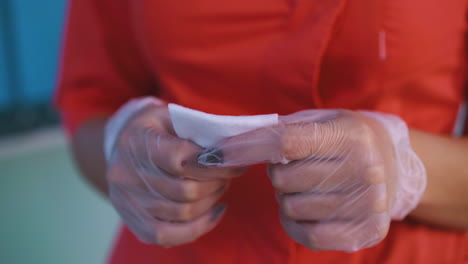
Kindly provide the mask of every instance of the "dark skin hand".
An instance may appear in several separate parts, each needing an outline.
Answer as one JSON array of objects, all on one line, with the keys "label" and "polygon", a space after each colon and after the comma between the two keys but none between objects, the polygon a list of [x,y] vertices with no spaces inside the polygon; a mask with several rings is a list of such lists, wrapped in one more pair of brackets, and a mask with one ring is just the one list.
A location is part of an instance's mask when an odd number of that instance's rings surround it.
[{"label": "dark skin hand", "polygon": [[[414,149],[425,165],[427,170],[428,180],[427,188],[417,208],[410,214],[411,218],[427,224],[449,229],[464,230],[468,229],[468,170],[466,166],[468,162],[468,137],[456,139],[446,136],[441,136],[415,130],[410,130],[411,143]],[[71,144],[73,155],[81,173],[92,186],[107,197],[106,164],[103,151],[103,132],[107,117],[101,116],[85,122],[78,130],[72,140]]]}]

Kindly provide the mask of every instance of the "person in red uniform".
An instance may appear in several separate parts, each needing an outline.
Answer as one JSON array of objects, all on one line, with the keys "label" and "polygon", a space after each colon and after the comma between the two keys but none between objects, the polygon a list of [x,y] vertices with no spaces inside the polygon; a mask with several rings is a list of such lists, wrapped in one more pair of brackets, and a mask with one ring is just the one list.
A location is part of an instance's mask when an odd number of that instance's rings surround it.
[{"label": "person in red uniform", "polygon": [[[443,3],[434,0],[400,1],[347,0],[313,1],[292,0],[186,1],[71,0],[69,7],[61,72],[56,101],[71,139],[72,150],[83,175],[110,199],[124,221],[108,263],[454,263],[468,263],[468,173],[465,165],[468,160],[468,138],[452,136],[464,95],[467,1],[457,0]],[[213,114],[234,115],[278,114],[283,125],[229,139],[215,149],[223,154],[223,164],[204,166],[194,164],[193,157],[210,151],[175,136],[166,106],[168,101]],[[427,186],[414,209],[399,215],[391,210],[402,200],[397,191],[403,179],[413,179],[413,174],[397,174],[402,165],[394,156],[401,150],[393,142],[391,130],[376,118],[385,114],[401,118],[408,127],[412,148],[426,169]],[[138,102],[149,98],[151,102],[134,111],[124,111],[132,99]],[[125,120],[120,128],[114,130],[107,120]],[[104,156],[104,141],[114,142],[109,155]],[[265,150],[269,150],[277,158],[265,157]],[[372,195],[363,198],[355,193]],[[269,144],[261,144],[264,137]]]}]

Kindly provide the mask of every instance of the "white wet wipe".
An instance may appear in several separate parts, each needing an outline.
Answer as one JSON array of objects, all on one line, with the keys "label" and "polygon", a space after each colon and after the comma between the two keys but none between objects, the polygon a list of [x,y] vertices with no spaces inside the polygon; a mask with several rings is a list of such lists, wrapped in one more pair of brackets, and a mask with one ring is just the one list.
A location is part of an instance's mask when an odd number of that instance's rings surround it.
[{"label": "white wet wipe", "polygon": [[254,130],[259,128],[278,124],[278,114],[257,115],[245,116],[231,116],[210,114],[188,108],[175,104],[169,104],[168,106],[170,115],[176,134],[181,138],[191,140],[202,147],[207,148],[212,146],[226,138],[234,136]]}]

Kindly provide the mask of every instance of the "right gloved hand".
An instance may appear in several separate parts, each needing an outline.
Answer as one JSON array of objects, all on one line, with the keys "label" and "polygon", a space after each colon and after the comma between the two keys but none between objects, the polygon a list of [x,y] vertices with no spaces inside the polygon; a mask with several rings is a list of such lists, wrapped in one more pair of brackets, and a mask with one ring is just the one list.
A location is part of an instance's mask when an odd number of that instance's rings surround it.
[{"label": "right gloved hand", "polygon": [[166,104],[154,98],[134,99],[120,109],[108,122],[105,133],[105,151],[107,162],[107,176],[110,200],[127,226],[141,241],[167,247],[183,244],[194,240],[213,229],[218,223],[225,210],[226,205],[215,205],[225,191],[230,178],[241,173],[243,169],[223,168],[208,168],[197,164],[196,157],[201,153],[202,148],[189,141],[181,139],[176,136],[171,122]]}]

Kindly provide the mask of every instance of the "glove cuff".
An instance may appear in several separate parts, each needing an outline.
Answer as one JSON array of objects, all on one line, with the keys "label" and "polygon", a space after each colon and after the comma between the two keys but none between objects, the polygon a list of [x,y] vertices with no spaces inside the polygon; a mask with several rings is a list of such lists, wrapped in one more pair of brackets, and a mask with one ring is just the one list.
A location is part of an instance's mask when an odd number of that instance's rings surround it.
[{"label": "glove cuff", "polygon": [[136,113],[146,107],[150,105],[160,106],[164,104],[163,101],[154,97],[143,97],[130,100],[119,109],[108,121],[105,128],[104,135],[104,153],[107,161],[109,161],[116,142],[117,138],[120,133],[120,131],[131,117]]},{"label": "glove cuff", "polygon": [[410,143],[408,127],[404,121],[398,117],[393,115],[374,112],[360,111],[359,112],[380,122],[387,131],[390,137],[394,147],[398,173],[397,182],[396,197],[391,210],[391,218],[395,220],[402,220],[417,206],[426,188],[427,180],[426,170],[422,162],[412,148]]}]

